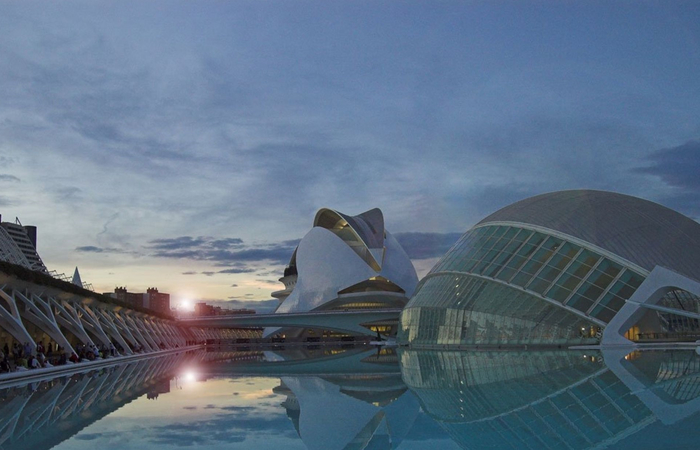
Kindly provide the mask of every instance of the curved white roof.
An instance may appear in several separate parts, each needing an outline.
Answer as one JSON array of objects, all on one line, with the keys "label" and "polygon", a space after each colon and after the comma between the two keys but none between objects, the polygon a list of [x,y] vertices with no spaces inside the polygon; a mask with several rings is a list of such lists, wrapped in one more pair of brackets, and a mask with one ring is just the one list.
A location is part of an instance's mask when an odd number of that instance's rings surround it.
[{"label": "curved white roof", "polygon": [[[290,295],[282,301],[275,312],[282,313],[310,311],[321,307],[339,299],[342,291],[367,281],[379,279],[387,280],[402,290],[406,299],[412,295],[418,281],[415,269],[410,259],[398,242],[384,227],[383,215],[379,209],[373,209],[356,216],[350,216],[325,208],[317,213],[313,227],[300,242],[292,259],[298,274],[296,283]],[[384,292],[389,298],[396,294],[394,291],[372,291],[357,295],[367,300]],[[264,337],[272,334],[277,329],[265,328]]]},{"label": "curved white roof", "polygon": [[662,266],[700,281],[700,224],[682,214],[656,203],[631,196],[610,192],[590,190],[571,190],[548,193],[525,199],[503,208],[483,219],[478,225],[483,225],[493,222],[516,222],[534,225],[553,230],[581,239],[604,249],[650,271],[657,265]]}]

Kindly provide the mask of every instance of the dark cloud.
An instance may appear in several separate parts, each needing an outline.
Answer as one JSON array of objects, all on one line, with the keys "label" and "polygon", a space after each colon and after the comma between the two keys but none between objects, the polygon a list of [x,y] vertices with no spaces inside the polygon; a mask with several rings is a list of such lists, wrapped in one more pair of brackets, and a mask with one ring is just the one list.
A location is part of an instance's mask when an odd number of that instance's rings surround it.
[{"label": "dark cloud", "polygon": [[634,169],[634,172],[657,176],[667,185],[675,189],[671,193],[661,197],[661,201],[670,207],[696,219],[700,219],[700,205],[697,201],[697,194],[700,189],[700,141],[690,141],[676,147],[657,150],[647,157],[650,166]]},{"label": "dark cloud", "polygon": [[59,201],[76,201],[80,200],[82,192],[81,188],[73,187],[59,187],[54,189],[53,188],[53,193]]},{"label": "dark cloud", "polygon": [[[249,268],[230,268],[224,270],[218,271],[218,273],[229,274],[233,274],[250,273],[255,271],[255,269]],[[236,286],[238,285],[234,285],[232,286]]]},{"label": "dark cloud", "polygon": [[255,275],[259,277],[268,276],[272,276],[279,275],[279,272],[273,271],[265,271],[267,272],[262,272]]},{"label": "dark cloud", "polygon": [[179,259],[187,259],[213,262],[216,266],[227,267],[217,273],[237,274],[242,273],[249,273],[255,271],[247,264],[260,263],[286,264],[289,260],[294,250],[298,244],[299,240],[289,240],[276,243],[266,243],[244,248],[244,241],[239,238],[217,238],[201,236],[195,238],[191,236],[183,236],[175,238],[169,238],[151,240],[146,247],[155,257]]},{"label": "dark cloud", "polygon": [[634,170],[640,173],[644,173],[658,176],[667,184],[678,188],[697,191],[700,190],[700,141],[691,141],[679,146],[660,150],[653,152],[647,159],[652,165]]},{"label": "dark cloud", "polygon": [[183,275],[194,275],[198,273],[199,272],[193,271],[187,271],[185,272],[180,273]]},{"label": "dark cloud", "polygon": [[231,287],[238,287],[238,284],[232,284]]},{"label": "dark cloud", "polygon": [[394,236],[404,249],[411,259],[425,259],[443,256],[463,233],[433,233],[411,232],[405,232],[403,233],[396,233]]},{"label": "dark cloud", "polygon": [[208,242],[206,237],[200,237],[194,238],[190,236],[181,236],[183,237],[164,239],[156,239],[149,241],[149,248],[160,251],[165,252],[173,250],[177,251],[182,249],[197,248]]},{"label": "dark cloud", "polygon": [[87,246],[80,246],[75,248],[75,251],[79,252],[88,253],[129,253],[126,251],[121,249],[109,247]]},{"label": "dark cloud", "polygon": [[210,271],[202,271],[204,272],[200,272],[204,275],[208,276],[212,276],[216,274],[216,272]]},{"label": "dark cloud", "polygon": [[17,177],[13,175],[5,174],[0,174],[0,181],[15,182],[20,182],[21,180]]},{"label": "dark cloud", "polygon": [[74,250],[79,252],[96,253],[101,253],[105,251],[104,249],[99,247],[93,246],[82,246],[77,248]]},{"label": "dark cloud", "polygon": [[243,245],[243,240],[239,238],[227,238],[225,239],[218,239],[211,242],[211,246],[217,248],[223,249],[233,247],[237,247]]}]

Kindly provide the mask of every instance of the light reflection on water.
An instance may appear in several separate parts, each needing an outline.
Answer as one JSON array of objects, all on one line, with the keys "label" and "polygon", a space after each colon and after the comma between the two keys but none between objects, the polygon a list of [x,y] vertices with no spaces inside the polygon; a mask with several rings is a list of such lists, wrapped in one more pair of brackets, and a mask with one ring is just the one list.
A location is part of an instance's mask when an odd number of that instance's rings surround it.
[{"label": "light reflection on water", "polygon": [[697,448],[700,436],[700,358],[692,351],[619,352],[543,351],[476,351],[468,352],[371,349],[362,347],[339,349],[302,349],[257,352],[199,351],[150,359],[69,377],[0,389],[0,449],[182,448],[237,449],[356,449],[605,448]]}]

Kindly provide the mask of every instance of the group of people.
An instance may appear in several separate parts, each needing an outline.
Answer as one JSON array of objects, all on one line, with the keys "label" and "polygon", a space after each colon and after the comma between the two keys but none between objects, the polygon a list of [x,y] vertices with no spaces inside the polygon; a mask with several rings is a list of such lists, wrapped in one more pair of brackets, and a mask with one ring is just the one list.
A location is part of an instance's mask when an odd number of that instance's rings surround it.
[{"label": "group of people", "polygon": [[69,361],[74,362],[79,362],[85,360],[92,361],[99,358],[105,358],[109,356],[117,356],[124,349],[120,348],[119,351],[111,341],[108,346],[104,344],[98,346],[91,343],[87,344],[87,345],[80,343],[75,347],[75,352],[70,356]]},{"label": "group of people", "polygon": [[21,344],[14,342],[11,349],[6,342],[0,351],[0,372],[10,372],[12,369],[13,364],[16,370],[26,370],[53,366],[50,360],[54,355],[54,352],[60,352],[60,346],[48,342],[46,347],[42,341],[37,343],[35,348],[28,342]]},{"label": "group of people", "polygon": [[76,346],[73,353],[68,357],[60,345],[48,342],[45,346],[43,340],[36,343],[35,347],[28,342],[23,343],[13,342],[11,349],[7,342],[0,350],[0,372],[22,371],[65,364],[69,362],[74,363],[121,355],[124,349],[120,346],[115,346],[112,342],[108,345],[103,344],[99,346],[90,343],[86,345],[81,343]]},{"label": "group of people", "polygon": [[[74,352],[69,355],[57,344],[48,342],[45,346],[43,340],[33,345],[27,341],[23,344],[13,342],[11,349],[7,342],[0,350],[0,372],[21,371],[85,361],[92,361],[98,359],[118,356],[124,353],[124,349],[121,345],[112,343],[99,345],[78,343],[74,348]],[[146,349],[142,346],[137,344],[131,347],[132,352],[139,353]],[[162,351],[168,347],[162,341],[158,346]]]}]

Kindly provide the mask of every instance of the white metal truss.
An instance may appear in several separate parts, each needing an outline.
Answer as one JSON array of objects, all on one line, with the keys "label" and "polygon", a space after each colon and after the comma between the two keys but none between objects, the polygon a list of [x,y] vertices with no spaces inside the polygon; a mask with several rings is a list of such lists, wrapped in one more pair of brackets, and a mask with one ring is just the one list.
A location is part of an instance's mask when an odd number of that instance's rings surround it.
[{"label": "white metal truss", "polygon": [[[73,347],[60,329],[53,311],[49,303],[40,297],[29,292],[25,294],[17,290],[12,290],[12,296],[15,301],[19,300],[23,304],[24,308],[20,308],[20,315],[50,336],[54,341],[68,352],[73,354]],[[82,340],[88,338],[83,343],[92,343],[83,330],[83,335],[75,335]]]},{"label": "white metal truss", "polygon": [[4,300],[7,305],[7,309],[0,301],[0,325],[18,341],[21,343],[29,342],[32,347],[34,351],[35,344],[31,336],[25,328],[19,313],[19,309],[13,297],[6,292],[5,291],[5,285],[0,288],[0,297]]},{"label": "white metal truss", "polygon": [[29,289],[24,283],[21,289],[15,288],[10,283],[0,286],[0,329],[4,330],[22,345],[29,343],[35,353],[37,342],[47,336],[61,347],[65,353],[72,354],[76,344],[104,346],[108,348],[112,344],[123,349],[122,354],[132,354],[135,347],[139,347],[144,351],[150,352],[165,348],[169,349],[185,345],[191,334],[173,321],[169,321],[153,316],[72,295],[61,293],[57,296],[47,294],[43,288]]}]

